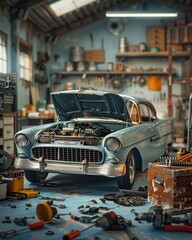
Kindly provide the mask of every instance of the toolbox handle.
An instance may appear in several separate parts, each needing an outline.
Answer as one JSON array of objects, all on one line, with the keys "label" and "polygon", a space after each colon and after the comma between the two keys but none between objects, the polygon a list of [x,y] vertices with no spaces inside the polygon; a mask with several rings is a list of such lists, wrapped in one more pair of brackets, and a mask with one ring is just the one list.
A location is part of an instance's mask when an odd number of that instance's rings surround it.
[{"label": "toolbox handle", "polygon": [[154,179],[155,183],[156,183],[164,187],[164,180],[157,176],[154,176]]}]

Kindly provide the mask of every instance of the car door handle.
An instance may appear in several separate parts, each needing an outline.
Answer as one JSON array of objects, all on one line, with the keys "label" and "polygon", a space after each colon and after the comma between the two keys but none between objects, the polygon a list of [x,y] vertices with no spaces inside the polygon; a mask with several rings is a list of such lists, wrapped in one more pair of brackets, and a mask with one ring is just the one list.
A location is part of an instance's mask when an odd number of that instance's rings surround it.
[{"label": "car door handle", "polygon": [[155,135],[151,137],[151,141],[154,141],[160,139],[160,136],[159,135]]}]

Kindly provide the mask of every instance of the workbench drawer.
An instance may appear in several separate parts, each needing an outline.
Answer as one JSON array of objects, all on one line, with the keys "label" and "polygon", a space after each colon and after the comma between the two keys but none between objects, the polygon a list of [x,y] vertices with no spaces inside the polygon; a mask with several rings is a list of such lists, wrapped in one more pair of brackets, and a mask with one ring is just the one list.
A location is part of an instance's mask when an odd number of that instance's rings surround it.
[{"label": "workbench drawer", "polygon": [[14,117],[10,116],[4,116],[4,125],[13,124],[14,124]]},{"label": "workbench drawer", "polygon": [[5,125],[3,131],[3,135],[5,140],[8,139],[12,139],[14,136],[14,126],[12,125]]},{"label": "workbench drawer", "polygon": [[3,150],[7,152],[11,155],[14,154],[14,141],[12,140],[7,140],[5,141],[4,142],[4,146],[3,147],[4,149]]},{"label": "workbench drawer", "polygon": [[177,208],[192,207],[192,166],[170,166],[160,165],[157,163],[150,163],[148,171],[148,199],[152,204],[159,205],[165,208]]}]

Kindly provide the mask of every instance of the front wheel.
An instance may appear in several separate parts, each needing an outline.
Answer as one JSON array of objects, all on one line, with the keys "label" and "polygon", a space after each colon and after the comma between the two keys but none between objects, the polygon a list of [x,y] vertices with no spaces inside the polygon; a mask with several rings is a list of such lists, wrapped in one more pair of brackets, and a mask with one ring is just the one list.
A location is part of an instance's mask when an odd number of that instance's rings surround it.
[{"label": "front wheel", "polygon": [[120,189],[131,189],[133,186],[135,180],[136,172],[135,155],[134,151],[130,151],[127,157],[126,164],[126,174],[122,176],[118,177],[117,176],[116,182],[117,180],[117,184]]},{"label": "front wheel", "polygon": [[38,183],[46,179],[46,178],[48,174],[47,172],[43,172],[43,173],[36,171],[30,171],[26,170],[25,172],[25,176],[28,181],[32,183]]}]

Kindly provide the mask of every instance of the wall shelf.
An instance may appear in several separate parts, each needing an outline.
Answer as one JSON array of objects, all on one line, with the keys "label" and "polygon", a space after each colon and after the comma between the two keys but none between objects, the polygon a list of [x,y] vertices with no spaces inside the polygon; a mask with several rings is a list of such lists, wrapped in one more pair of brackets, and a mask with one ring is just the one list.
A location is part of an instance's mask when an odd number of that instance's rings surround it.
[{"label": "wall shelf", "polygon": [[89,76],[103,76],[101,75],[110,76],[117,76],[121,75],[128,76],[126,75],[132,76],[136,76],[140,75],[143,76],[157,75],[166,76],[167,74],[167,72],[161,71],[150,71],[144,70],[146,71],[133,71],[135,72],[122,71],[116,72],[118,71],[96,71],[92,72],[88,71],[82,72],[73,71],[71,72],[63,71],[55,73],[55,74],[58,78],[62,78],[66,76],[83,76],[85,74]]},{"label": "wall shelf", "polygon": [[[128,58],[126,57],[133,58],[154,58],[152,57],[157,58],[167,58],[169,56],[169,52],[167,51],[163,51],[159,52],[117,52],[116,55],[117,58]],[[190,56],[190,52],[184,51],[182,52],[172,52],[172,57],[175,58],[189,58]]]}]

